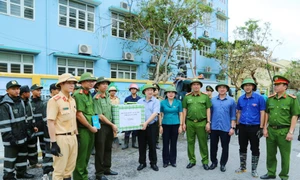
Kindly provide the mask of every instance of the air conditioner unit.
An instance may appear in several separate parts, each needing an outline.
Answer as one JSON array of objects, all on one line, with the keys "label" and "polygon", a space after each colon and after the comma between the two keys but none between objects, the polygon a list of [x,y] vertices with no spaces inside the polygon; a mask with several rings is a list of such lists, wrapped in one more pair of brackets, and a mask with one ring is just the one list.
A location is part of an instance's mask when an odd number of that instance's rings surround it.
[{"label": "air conditioner unit", "polygon": [[221,8],[217,8],[218,13],[219,12],[222,11]]},{"label": "air conditioner unit", "polygon": [[78,53],[81,54],[91,55],[92,53],[92,47],[88,45],[83,44],[79,44],[79,46]]},{"label": "air conditioner unit", "polygon": [[152,56],[151,59],[150,64],[155,64],[159,61],[158,60],[157,56]]},{"label": "air conditioner unit", "polygon": [[123,52],[123,57],[122,55],[123,60],[125,60],[134,61],[134,57],[133,53],[127,52]]},{"label": "air conditioner unit", "polygon": [[204,31],[203,36],[205,37],[209,37],[209,32],[208,31]]},{"label": "air conditioner unit", "polygon": [[128,3],[124,2],[120,2],[120,7],[124,9],[129,10],[129,8]]},{"label": "air conditioner unit", "polygon": [[211,2],[210,2],[207,4],[211,7],[213,7],[213,3]]},{"label": "air conditioner unit", "polygon": [[211,67],[207,66],[209,67],[205,67],[205,72],[211,72]]}]

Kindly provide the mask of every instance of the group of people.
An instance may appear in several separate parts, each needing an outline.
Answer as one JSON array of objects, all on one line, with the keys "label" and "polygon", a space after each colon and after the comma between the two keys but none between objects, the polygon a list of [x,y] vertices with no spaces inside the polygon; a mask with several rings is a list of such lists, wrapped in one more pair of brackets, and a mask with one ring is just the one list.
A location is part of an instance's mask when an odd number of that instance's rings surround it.
[{"label": "group of people", "polygon": [[[277,162],[276,155],[278,147],[281,154],[282,169],[279,175],[281,179],[288,179],[291,147],[291,143],[298,116],[300,112],[299,104],[295,96],[286,94],[289,81],[281,76],[274,76],[275,94],[270,96],[265,102],[264,97],[255,92],[257,87],[253,79],[245,79],[240,87],[246,92],[239,98],[237,103],[228,95],[229,87],[226,83],[220,83],[214,88],[219,94],[213,98],[211,94],[215,90],[210,86],[206,86],[207,94],[200,91],[203,85],[199,79],[194,79],[190,82],[191,92],[185,95],[182,102],[176,98],[177,91],[173,85],[164,90],[165,98],[158,96],[160,88],[158,84],[146,84],[142,90],[143,98],[138,96],[139,87],[134,83],[129,86],[130,96],[126,97],[124,104],[130,104],[134,103],[143,104],[145,108],[145,121],[141,126],[141,130],[125,131],[123,150],[129,148],[129,138],[132,133],[132,148],[138,148],[139,155],[137,171],[140,171],[146,167],[146,153],[148,148],[150,165],[154,171],[158,171],[156,148],[157,150],[158,133],[162,133],[163,147],[162,151],[163,167],[166,168],[170,165],[176,168],[177,146],[178,135],[186,130],[189,163],[185,168],[190,169],[196,165],[195,148],[195,142],[197,136],[202,160],[202,165],[205,170],[213,170],[220,164],[220,172],[225,172],[228,159],[230,139],[238,126],[239,131],[240,159],[240,165],[235,173],[246,173],[247,149],[249,142],[252,154],[251,161],[251,173],[253,177],[259,177],[257,171],[260,154],[259,143],[262,136],[267,137],[267,173],[259,178],[264,179],[275,179]],[[93,148],[95,148],[95,169],[96,179],[106,180],[108,175],[115,175],[119,174],[111,169],[112,145],[117,138],[118,127],[114,124],[112,116],[112,105],[121,104],[116,94],[117,90],[114,86],[109,87],[110,81],[103,77],[96,78],[90,73],[83,73],[78,81],[73,75],[66,73],[60,75],[57,83],[50,85],[50,99],[46,101],[41,101],[41,86],[34,84],[31,88],[19,85],[17,81],[9,81],[6,86],[7,94],[0,97],[0,127],[4,148],[4,174],[3,179],[15,179],[15,170],[17,178],[35,178],[26,172],[28,162],[31,167],[42,167],[38,162],[37,144],[38,140],[42,150],[44,179],[48,179],[48,174],[53,172],[52,179],[57,180],[83,180],[88,179],[88,164]],[[219,140],[221,142],[222,154],[219,162],[217,156]],[[101,125],[100,130],[92,124],[95,117]],[[210,136],[210,159],[211,163],[209,166],[208,135]],[[97,91],[94,95],[90,92],[93,88]],[[81,86],[76,86],[77,82]]]}]

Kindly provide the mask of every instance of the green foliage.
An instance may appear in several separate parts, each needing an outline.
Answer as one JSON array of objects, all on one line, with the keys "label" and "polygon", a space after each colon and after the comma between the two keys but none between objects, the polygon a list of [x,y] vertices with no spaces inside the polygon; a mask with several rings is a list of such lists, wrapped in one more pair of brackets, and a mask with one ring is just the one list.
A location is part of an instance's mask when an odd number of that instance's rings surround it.
[{"label": "green foliage", "polygon": [[288,68],[287,69],[286,73],[284,75],[286,78],[290,80],[289,88],[293,89],[300,88],[300,60],[293,60],[291,63],[290,67]]}]

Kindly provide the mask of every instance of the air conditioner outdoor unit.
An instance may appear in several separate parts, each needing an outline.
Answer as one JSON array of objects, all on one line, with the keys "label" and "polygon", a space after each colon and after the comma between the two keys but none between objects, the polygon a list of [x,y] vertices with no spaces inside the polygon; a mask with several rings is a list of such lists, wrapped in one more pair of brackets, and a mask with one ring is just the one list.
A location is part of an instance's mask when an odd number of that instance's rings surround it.
[{"label": "air conditioner outdoor unit", "polygon": [[205,36],[203,37],[209,37],[209,32],[208,31],[204,31],[203,35]]},{"label": "air conditioner outdoor unit", "polygon": [[205,72],[211,72],[211,67],[207,66],[209,67],[205,67]]},{"label": "air conditioner outdoor unit", "polygon": [[156,64],[158,61],[158,60],[157,56],[152,56],[151,59],[150,63],[152,64]]},{"label": "air conditioner outdoor unit", "polygon": [[91,55],[92,53],[92,47],[88,45],[83,44],[79,44],[79,46],[78,53],[81,54]]},{"label": "air conditioner outdoor unit", "polygon": [[134,57],[133,53],[127,52],[123,52],[123,57],[122,55],[123,60],[125,60],[134,61]]},{"label": "air conditioner outdoor unit", "polygon": [[120,2],[120,7],[124,9],[129,10],[129,8],[128,3],[124,2]]},{"label": "air conditioner outdoor unit", "polygon": [[217,8],[217,11],[220,12],[221,10],[221,8]]}]

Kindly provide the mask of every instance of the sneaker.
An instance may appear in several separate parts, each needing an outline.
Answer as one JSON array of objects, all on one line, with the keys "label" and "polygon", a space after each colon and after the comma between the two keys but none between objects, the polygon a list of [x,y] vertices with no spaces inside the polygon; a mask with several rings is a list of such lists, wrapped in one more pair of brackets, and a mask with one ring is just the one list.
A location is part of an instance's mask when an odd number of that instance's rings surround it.
[{"label": "sneaker", "polygon": [[239,169],[235,170],[235,173],[239,174],[247,172],[245,171],[247,170],[240,167]]},{"label": "sneaker", "polygon": [[29,165],[29,168],[42,168],[42,164],[38,163],[37,164]]},{"label": "sneaker", "polygon": [[42,178],[42,180],[49,180],[49,178],[47,174],[44,174]]}]

